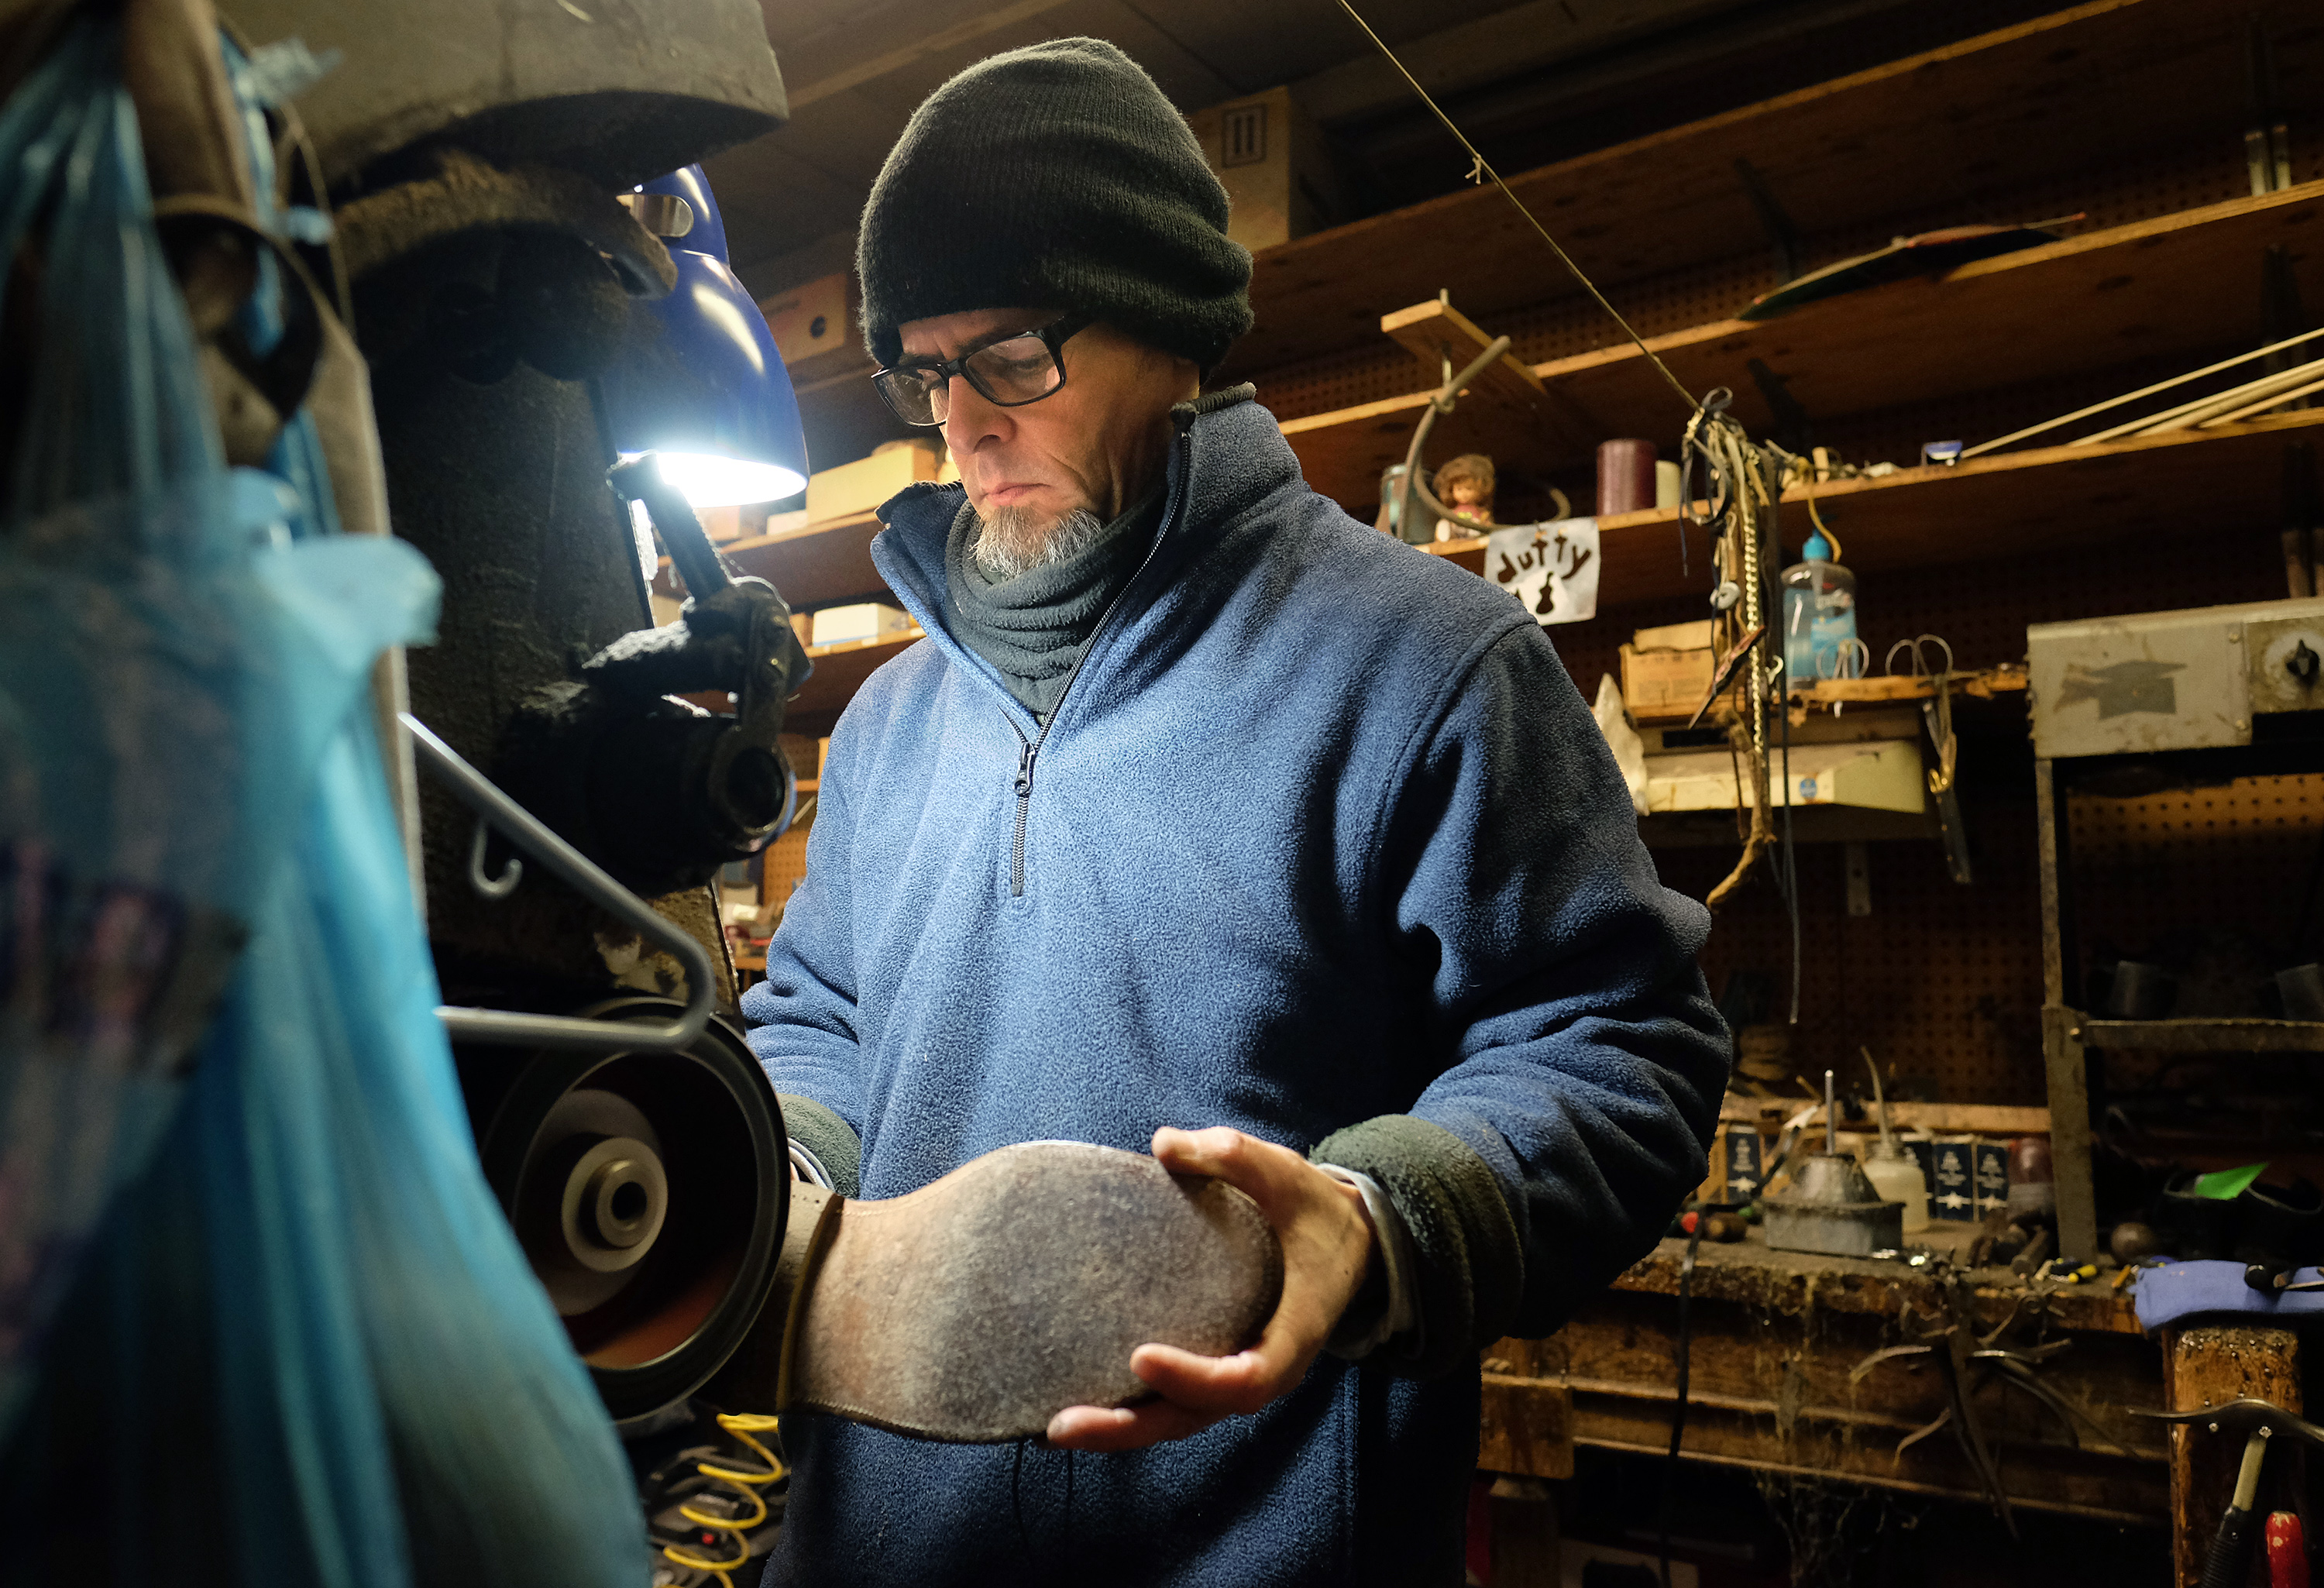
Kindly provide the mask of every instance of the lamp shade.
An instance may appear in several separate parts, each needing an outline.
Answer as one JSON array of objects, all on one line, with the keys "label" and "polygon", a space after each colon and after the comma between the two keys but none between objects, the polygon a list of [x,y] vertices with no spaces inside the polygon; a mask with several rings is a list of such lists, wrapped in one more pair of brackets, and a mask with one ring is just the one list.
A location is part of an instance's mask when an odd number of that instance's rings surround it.
[{"label": "lamp shade", "polygon": [[639,206],[642,217],[676,234],[664,236],[678,274],[674,289],[663,299],[633,305],[622,354],[600,377],[610,441],[621,458],[658,452],[662,475],[697,508],[780,500],[805,489],[808,463],[794,392],[765,319],[728,268],[723,221],[700,166],[691,166],[643,185],[637,192],[682,200],[684,205]]}]

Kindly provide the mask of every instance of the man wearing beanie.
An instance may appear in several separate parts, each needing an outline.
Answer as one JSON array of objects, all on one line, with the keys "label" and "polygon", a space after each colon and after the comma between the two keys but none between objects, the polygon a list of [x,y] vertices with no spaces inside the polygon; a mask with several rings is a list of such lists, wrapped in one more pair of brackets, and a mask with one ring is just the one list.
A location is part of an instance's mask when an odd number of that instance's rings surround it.
[{"label": "man wearing beanie", "polygon": [[1658,884],[1611,755],[1541,629],[1496,586],[1360,524],[1305,486],[1290,448],[1248,386],[1197,396],[1202,380],[1249,324],[1249,255],[1226,238],[1227,198],[1176,110],[1120,51],[1085,38],[1010,51],[964,71],[919,107],[874,186],[860,231],[864,332],[898,413],[944,429],[962,484],[914,486],[885,505],[873,559],[927,634],[865,684],[834,734],[802,883],[744,1006],[795,1140],[844,1195],[893,1198],[1006,1144],[1059,1138],[1139,1150],[1250,1191],[1284,1242],[1284,1299],[1256,1345],[1220,1360],[1148,1345],[1130,1364],[1157,1397],[1127,1409],[1069,1408],[1038,1444],[944,1446],[816,1415],[785,1419],[793,1482],[768,1583],[1457,1583],[1479,1424],[1479,1349],[1502,1334],[1543,1335],[1648,1248],[1696,1182],[1726,1076],[1727,1039],[1694,962],[1707,915]]}]

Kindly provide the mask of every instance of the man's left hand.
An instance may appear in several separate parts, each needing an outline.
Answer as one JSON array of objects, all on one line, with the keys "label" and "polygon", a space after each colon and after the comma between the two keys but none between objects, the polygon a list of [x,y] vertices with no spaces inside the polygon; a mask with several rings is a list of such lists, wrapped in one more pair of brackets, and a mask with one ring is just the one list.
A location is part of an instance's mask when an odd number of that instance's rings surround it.
[{"label": "man's left hand", "polygon": [[1297,1386],[1365,1279],[1375,1239],[1357,1190],[1317,1168],[1298,1153],[1227,1127],[1194,1131],[1163,1128],[1153,1138],[1153,1155],[1172,1172],[1215,1177],[1250,1195],[1277,1233],[1284,1257],[1284,1280],[1279,1306],[1255,1344],[1231,1356],[1208,1357],[1157,1343],[1140,1345],[1132,1355],[1130,1368],[1157,1397],[1128,1408],[1071,1407],[1055,1415],[1047,1430],[1050,1444],[1081,1451],[1122,1451],[1187,1436],[1227,1417],[1256,1412]]}]

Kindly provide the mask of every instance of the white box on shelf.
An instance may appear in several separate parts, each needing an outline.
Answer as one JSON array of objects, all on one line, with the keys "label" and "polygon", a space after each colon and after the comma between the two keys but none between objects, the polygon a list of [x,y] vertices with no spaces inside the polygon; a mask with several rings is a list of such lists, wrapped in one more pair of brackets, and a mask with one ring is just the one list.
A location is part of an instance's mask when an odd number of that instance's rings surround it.
[{"label": "white box on shelf", "polygon": [[872,640],[907,632],[914,626],[909,614],[887,604],[874,602],[825,608],[813,614],[813,642],[818,646],[842,642]]}]

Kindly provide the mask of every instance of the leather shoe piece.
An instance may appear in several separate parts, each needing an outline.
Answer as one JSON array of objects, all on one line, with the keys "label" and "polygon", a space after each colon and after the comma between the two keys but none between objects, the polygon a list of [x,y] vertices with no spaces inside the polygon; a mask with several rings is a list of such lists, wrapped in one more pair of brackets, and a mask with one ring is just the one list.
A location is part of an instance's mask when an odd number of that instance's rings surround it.
[{"label": "leather shoe piece", "polygon": [[975,1159],[917,1192],[888,1201],[852,1201],[797,1185],[775,1287],[757,1330],[760,1343],[778,1321],[782,1328],[776,1410],[824,1412],[912,1436],[952,1442],[1000,1442],[1042,1435],[1054,1413],[1074,1405],[1122,1406],[1150,1395],[1129,1366],[1138,1345],[1160,1342],[1206,1355],[1230,1354],[1254,1342],[1277,1306],[1284,1275],[1279,1243],[1256,1203],[1213,1177],[1174,1176],[1151,1157],[1081,1143],[1036,1142],[1005,1148]]}]

